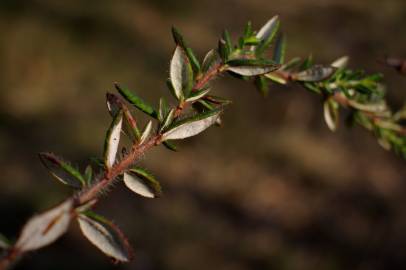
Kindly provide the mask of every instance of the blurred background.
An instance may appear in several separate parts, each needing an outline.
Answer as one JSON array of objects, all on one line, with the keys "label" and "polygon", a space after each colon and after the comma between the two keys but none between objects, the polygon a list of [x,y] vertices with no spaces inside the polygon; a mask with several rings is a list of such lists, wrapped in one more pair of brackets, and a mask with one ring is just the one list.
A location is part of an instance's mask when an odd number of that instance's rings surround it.
[{"label": "blurred background", "polygon": [[[116,222],[128,236],[135,249],[135,261],[124,265],[115,265],[81,236],[76,223],[58,243],[25,257],[14,269],[101,269],[170,270],[321,269],[406,269],[406,177],[405,161],[382,149],[371,135],[359,128],[347,129],[343,123],[336,133],[331,133],[324,124],[320,98],[297,87],[272,87],[269,98],[263,99],[250,84],[225,77],[214,82],[214,92],[235,101],[225,112],[223,128],[212,128],[198,137],[178,143],[181,151],[174,153],[160,147],[147,154],[140,164],[153,171],[164,187],[164,197],[154,200],[140,198],[120,185],[97,206],[97,211]],[[172,1],[158,0],[122,1],[92,0],[0,0],[0,7],[0,232],[15,239],[25,221],[34,213],[54,205],[70,194],[71,190],[52,179],[36,157],[39,151],[53,151],[84,168],[90,156],[101,156],[105,131],[111,120],[105,108],[105,94],[116,80],[155,104],[161,95],[169,97],[165,87],[169,61],[174,47],[169,27],[176,25],[200,57],[216,45],[222,30],[227,27],[236,38],[249,19],[257,29],[273,15],[279,14],[288,40],[288,58],[313,54],[318,63],[328,63],[342,55],[350,55],[352,67],[385,74],[390,104],[396,108],[406,100],[406,79],[376,62],[386,54],[406,57],[406,2],[402,0],[276,0]]]}]

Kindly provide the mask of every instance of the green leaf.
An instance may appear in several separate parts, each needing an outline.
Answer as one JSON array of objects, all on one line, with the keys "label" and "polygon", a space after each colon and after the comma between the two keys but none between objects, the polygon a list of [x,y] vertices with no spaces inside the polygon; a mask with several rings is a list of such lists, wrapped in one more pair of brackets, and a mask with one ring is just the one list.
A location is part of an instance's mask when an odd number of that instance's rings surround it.
[{"label": "green leaf", "polygon": [[256,78],[255,76],[255,83],[256,87],[260,93],[264,96],[267,96],[269,89],[267,81],[265,77],[261,76],[257,76]]},{"label": "green leaf", "polygon": [[85,214],[78,215],[78,222],[81,230],[83,234],[91,243],[108,256],[118,261],[123,262],[128,262],[131,258],[131,250],[126,239],[121,231],[111,222],[102,217],[94,215],[90,211]]},{"label": "green leaf", "polygon": [[185,48],[185,51],[187,56],[190,61],[192,68],[195,74],[197,74],[199,73],[201,68],[200,65],[200,64],[195,55],[192,49],[188,47],[189,48]]},{"label": "green leaf", "polygon": [[167,128],[172,122],[174,118],[175,109],[171,109],[168,114],[167,114],[163,120],[160,128],[160,132],[161,132]]},{"label": "green leaf", "polygon": [[260,40],[254,36],[250,36],[252,37],[247,37],[242,40],[243,41],[243,45],[256,45],[260,44]]},{"label": "green leaf", "polygon": [[203,61],[202,68],[202,72],[206,73],[210,70],[214,68],[219,66],[222,62],[222,60],[220,56],[216,50],[212,49],[206,55]]},{"label": "green leaf", "polygon": [[152,130],[152,121],[149,121],[145,127],[142,133],[139,143],[140,144],[144,143],[151,134]]},{"label": "green leaf", "polygon": [[76,213],[81,214],[88,211],[97,203],[97,199],[94,199],[90,200],[80,205],[76,206],[75,211]]},{"label": "green leaf", "polygon": [[[228,99],[222,97],[210,95],[208,95],[204,97],[204,100],[210,102],[210,103],[224,106],[229,104],[233,102],[232,101]],[[210,110],[213,110],[213,107],[210,107]]]},{"label": "green leaf", "polygon": [[199,113],[204,112],[211,111],[215,109],[208,101],[200,99],[200,100],[196,101],[198,102],[193,103],[193,108]]},{"label": "green leaf", "polygon": [[288,70],[292,69],[296,67],[300,64],[301,58],[297,57],[296,57],[292,59],[288,62],[282,65],[280,69],[283,70]]},{"label": "green leaf", "polygon": [[169,108],[167,103],[165,99],[164,98],[160,98],[159,105],[158,119],[161,123],[165,117],[168,113],[169,112]]},{"label": "green leaf", "polygon": [[224,29],[226,30],[223,31],[222,38],[225,42],[225,47],[227,55],[230,55],[232,51],[232,47],[233,47],[230,35],[228,31],[228,30]]},{"label": "green leaf", "polygon": [[300,70],[305,70],[310,68],[313,64],[313,55],[309,55],[304,61],[300,67]]},{"label": "green leaf", "polygon": [[276,42],[273,54],[273,60],[274,62],[279,64],[283,64],[285,60],[286,46],[286,40],[285,36],[281,34],[282,35],[279,35],[276,41]]},{"label": "green leaf", "polygon": [[124,173],[124,182],[127,187],[134,192],[144,197],[151,198],[159,197],[162,192],[161,187],[159,183],[152,174],[143,169],[139,168],[131,168],[128,172]]},{"label": "green leaf", "polygon": [[6,249],[10,247],[11,245],[11,243],[4,235],[0,234],[0,249]]},{"label": "green leaf", "polygon": [[287,80],[279,75],[279,74],[272,72],[270,73],[268,73],[264,75],[265,77],[278,84],[282,84],[283,85],[287,84]]},{"label": "green leaf", "polygon": [[204,89],[192,92],[191,93],[189,96],[185,101],[188,102],[193,102],[199,99],[200,99],[209,93],[211,89],[209,88],[205,88],[207,89]]},{"label": "green leaf", "polygon": [[331,131],[335,131],[337,129],[339,120],[339,113],[338,109],[339,109],[338,103],[331,99],[327,99],[324,103],[323,105],[324,113],[324,118],[327,125]]},{"label": "green leaf", "polygon": [[279,16],[275,16],[269,20],[259,31],[256,36],[261,42],[260,43],[255,49],[257,55],[261,55],[269,46],[270,45],[279,29],[280,22],[279,21]]},{"label": "green leaf", "polygon": [[25,252],[39,249],[52,243],[66,232],[70,223],[73,204],[73,199],[68,199],[61,204],[45,212],[31,218],[24,226],[15,246],[20,252]]},{"label": "green leaf", "polygon": [[102,158],[96,157],[91,157],[89,158],[92,163],[98,167],[103,168],[104,166],[104,160]]},{"label": "green leaf", "polygon": [[277,70],[280,66],[281,65],[275,63],[275,62],[269,60],[249,59],[234,59],[227,62],[227,70],[243,76],[252,76],[261,75]]},{"label": "green leaf", "polygon": [[116,94],[107,93],[106,98],[108,110],[111,116],[113,117],[118,113],[120,109],[124,111],[123,112],[125,120],[123,124],[123,130],[126,135],[133,141],[134,141],[138,140],[140,136],[140,132],[137,126],[137,124],[134,118],[131,113],[128,109],[123,103],[118,96],[114,95]]},{"label": "green leaf", "polygon": [[309,90],[318,94],[321,94],[322,92],[322,90],[318,87],[317,87],[315,83],[308,82],[304,82],[303,85],[305,88]]},{"label": "green leaf", "polygon": [[177,122],[171,125],[168,129],[162,136],[163,141],[167,140],[182,139],[196,135],[203,131],[215,123],[219,116],[222,111],[222,107],[214,110],[195,115],[195,116],[184,119]]},{"label": "green leaf", "polygon": [[315,82],[322,81],[327,79],[334,74],[337,69],[333,67],[329,66],[328,66],[315,65],[310,68],[292,75],[292,79],[297,81],[310,82]]},{"label": "green leaf", "polygon": [[253,32],[252,28],[252,24],[251,21],[248,21],[246,26],[244,30],[244,38],[248,38],[248,37],[252,36]]},{"label": "green leaf", "polygon": [[127,89],[121,87],[117,84],[115,84],[115,86],[119,93],[130,103],[143,112],[154,118],[157,118],[157,114],[153,107],[144,101],[139,97]]},{"label": "green leaf", "polygon": [[120,111],[114,118],[107,132],[104,147],[104,162],[106,167],[109,168],[113,167],[114,164],[116,160],[116,157],[120,140],[120,136],[122,127],[122,122],[123,114],[121,110]]},{"label": "green leaf", "polygon": [[220,58],[221,56],[222,61],[227,61],[228,59],[229,53],[228,55],[228,50],[226,45],[226,41],[225,40],[221,38],[218,43],[218,51]]},{"label": "green leaf", "polygon": [[172,35],[177,46],[178,45],[182,47],[182,48],[186,48],[186,45],[183,37],[179,31],[179,30],[174,27],[172,27]]},{"label": "green leaf", "polygon": [[177,152],[178,150],[176,145],[171,142],[167,140],[168,141],[164,141],[163,144],[167,149],[172,151]]},{"label": "green leaf", "polygon": [[178,100],[183,101],[184,97],[188,95],[193,85],[193,72],[188,58],[183,49],[178,45],[176,48],[170,64],[170,79],[173,86],[174,91],[175,95]]},{"label": "green leaf", "polygon": [[189,47],[187,45],[183,37],[178,30],[174,27],[172,27],[172,33],[175,43],[182,48],[185,52],[189,60],[190,60],[193,71],[197,74],[200,72],[200,66],[199,62],[194,54],[192,49]]},{"label": "green leaf", "polygon": [[67,162],[61,158],[51,153],[39,153],[39,157],[44,166],[46,167],[51,175],[61,182],[65,184],[76,188],[80,188],[85,184],[85,180],[79,171],[73,167]]},{"label": "green leaf", "polygon": [[89,165],[88,165],[85,170],[85,179],[88,186],[91,185],[93,175],[93,171],[91,166]]}]

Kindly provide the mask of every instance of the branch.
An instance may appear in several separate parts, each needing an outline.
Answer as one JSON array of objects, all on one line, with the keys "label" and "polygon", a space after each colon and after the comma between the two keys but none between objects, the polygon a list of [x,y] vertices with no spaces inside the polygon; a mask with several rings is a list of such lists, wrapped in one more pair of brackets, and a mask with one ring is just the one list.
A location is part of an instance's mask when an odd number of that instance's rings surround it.
[{"label": "branch", "polygon": [[[95,159],[96,166],[88,165],[83,173],[61,158],[51,153],[41,153],[40,158],[44,165],[57,180],[75,189],[75,194],[60,204],[31,218],[25,225],[17,241],[12,244],[0,237],[0,249],[4,249],[4,255],[0,260],[0,270],[6,269],[26,253],[37,250],[54,242],[66,232],[72,220],[77,220],[84,236],[93,244],[108,256],[119,262],[127,262],[133,257],[127,239],[117,226],[107,219],[91,211],[100,199],[100,195],[109,191],[113,183],[122,180],[127,187],[139,195],[149,198],[160,197],[161,186],[151,173],[135,166],[136,162],[153,147],[162,144],[169,149],[176,151],[176,146],[170,141],[182,139],[197,135],[216,123],[220,123],[220,116],[229,100],[210,94],[210,82],[221,74],[226,73],[243,80],[252,79],[260,92],[265,95],[269,93],[269,83],[283,84],[295,83],[310,91],[318,94],[322,97],[325,121],[331,130],[336,130],[339,123],[339,108],[343,107],[349,109],[351,121],[374,133],[381,145],[388,149],[391,148],[406,157],[406,130],[401,121],[406,118],[406,107],[395,113],[387,106],[380,75],[366,75],[362,72],[354,71],[346,68],[348,57],[341,58],[329,65],[314,65],[312,57],[302,60],[295,58],[285,63],[285,39],[279,32],[279,18],[275,15],[258,32],[252,31],[251,22],[247,24],[243,34],[236,45],[232,43],[229,33],[224,31],[217,48],[209,51],[201,64],[176,28],[172,28],[172,32],[176,45],[170,65],[168,88],[176,100],[176,105],[170,107],[165,99],[161,97],[158,110],[143,100],[133,92],[116,84],[115,86],[121,97],[107,92],[107,108],[113,120],[106,134],[103,158]],[[139,123],[126,103],[152,118],[143,128],[139,128]],[[120,140],[122,132],[130,138],[131,144],[120,151]],[[268,57],[271,44],[273,48],[272,56]]]}]

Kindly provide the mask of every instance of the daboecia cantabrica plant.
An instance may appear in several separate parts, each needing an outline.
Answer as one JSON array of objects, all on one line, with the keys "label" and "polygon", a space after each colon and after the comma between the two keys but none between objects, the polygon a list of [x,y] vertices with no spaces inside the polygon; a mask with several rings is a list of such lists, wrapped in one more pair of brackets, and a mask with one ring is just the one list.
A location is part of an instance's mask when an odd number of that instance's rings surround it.
[{"label": "daboecia cantabrica plant", "polygon": [[[242,35],[236,42],[231,41],[229,31],[224,31],[216,48],[209,51],[200,62],[177,29],[172,29],[175,48],[170,64],[167,85],[175,100],[174,106],[162,97],[157,108],[146,102],[134,92],[115,83],[117,93],[107,93],[106,98],[108,111],[112,117],[112,121],[107,131],[104,146],[103,158],[95,159],[82,171],[59,156],[52,153],[39,153],[40,160],[53,177],[74,190],[73,195],[54,207],[32,217],[23,227],[17,240],[12,242],[0,235],[0,247],[2,254],[0,261],[0,270],[8,268],[26,253],[37,250],[54,242],[67,231],[69,226],[73,221],[77,222],[84,236],[96,247],[116,262],[128,262],[132,257],[132,250],[123,232],[110,220],[97,214],[92,210],[103,194],[119,181],[136,194],[148,198],[155,198],[161,196],[161,186],[152,173],[136,165],[138,160],[153,147],[161,145],[176,152],[175,141],[197,135],[213,125],[220,125],[223,112],[230,101],[225,98],[213,95],[210,82],[219,75],[228,74],[239,79],[252,82],[262,94],[266,95],[273,84],[285,85],[294,83],[318,95],[322,99],[324,120],[331,131],[335,131],[339,124],[340,109],[349,111],[347,122],[364,128],[371,132],[385,149],[392,149],[401,156],[406,157],[406,130],[402,122],[406,117],[406,107],[396,112],[390,109],[385,100],[385,91],[380,74],[366,74],[362,71],[356,71],[346,68],[348,57],[342,57],[328,65],[315,64],[311,56],[304,59],[296,58],[285,61],[286,40],[279,30],[280,22],[278,16],[274,16],[258,31],[253,31],[251,23],[247,24]],[[134,112],[149,115],[150,120],[146,123],[140,123]],[[120,138],[127,135],[131,144],[126,146]]]}]

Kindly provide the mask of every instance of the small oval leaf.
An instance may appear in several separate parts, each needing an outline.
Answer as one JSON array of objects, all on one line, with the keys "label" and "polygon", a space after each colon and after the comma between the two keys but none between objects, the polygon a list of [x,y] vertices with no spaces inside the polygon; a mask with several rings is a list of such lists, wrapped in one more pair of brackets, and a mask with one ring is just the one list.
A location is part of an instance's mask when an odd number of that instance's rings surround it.
[{"label": "small oval leaf", "polygon": [[150,135],[152,131],[152,121],[149,121],[144,129],[144,131],[142,133],[139,143],[141,144],[145,142],[146,140]]},{"label": "small oval leaf", "polygon": [[109,224],[106,223],[101,220],[97,220],[89,216],[82,214],[78,215],[78,220],[80,228],[85,237],[95,246],[108,256],[113,258],[121,262],[128,262],[130,259],[130,255],[126,247],[126,243],[120,237]]},{"label": "small oval leaf", "polygon": [[194,136],[205,130],[216,122],[222,110],[220,109],[216,109],[211,111],[202,113],[197,115],[193,117],[187,118],[176,123],[171,127],[170,127],[168,131],[162,135],[162,139],[165,140],[183,139],[189,137]]},{"label": "small oval leaf", "polygon": [[179,100],[183,100],[185,95],[189,95],[188,94],[192,87],[193,81],[193,71],[189,60],[185,52],[180,46],[176,46],[176,48],[170,64],[170,78],[176,98]]},{"label": "small oval leaf", "polygon": [[39,157],[44,166],[48,169],[49,173],[59,181],[65,184],[73,187],[78,188],[85,184],[85,180],[81,173],[67,162],[61,158],[51,153],[39,153]]},{"label": "small oval leaf", "polygon": [[154,118],[157,118],[157,113],[152,106],[147,103],[129,90],[123,87],[120,87],[116,82],[115,86],[117,90],[123,97],[125,99],[130,103],[143,112]]},{"label": "small oval leaf", "polygon": [[367,103],[360,103],[350,99],[348,99],[348,104],[355,109],[367,112],[380,113],[384,112],[388,110],[387,104],[385,102]]},{"label": "small oval leaf", "polygon": [[189,96],[185,101],[188,102],[193,102],[201,98],[202,98],[209,93],[211,89],[210,88],[206,88],[201,90],[192,92]]},{"label": "small oval leaf", "polygon": [[337,69],[340,68],[345,68],[347,65],[349,61],[349,57],[348,56],[345,56],[341,57],[337,59],[332,63],[331,62],[331,66],[337,68]]},{"label": "small oval leaf", "polygon": [[253,76],[262,75],[273,71],[277,69],[278,68],[273,67],[247,66],[240,66],[238,67],[228,67],[227,71],[228,70],[240,75],[245,76]]},{"label": "small oval leaf", "polygon": [[32,218],[26,223],[18,240],[15,247],[22,251],[26,251],[35,250],[50,244],[56,240],[65,233],[69,225],[71,218],[71,212],[73,204],[73,200],[69,199],[58,206],[39,215],[37,215]]},{"label": "small oval leaf", "polygon": [[333,75],[336,70],[336,68],[331,66],[327,66],[315,65],[305,70],[292,75],[292,79],[294,80],[306,82],[316,82],[321,81],[327,79],[331,76]]},{"label": "small oval leaf", "polygon": [[277,70],[280,66],[280,65],[274,62],[269,60],[249,59],[234,59],[227,62],[227,70],[243,76],[252,76],[261,75]]},{"label": "small oval leaf", "polygon": [[133,168],[128,172],[124,173],[124,177],[123,177],[125,185],[131,190],[136,193],[144,197],[150,198],[154,198],[161,195],[161,187],[158,181],[148,172],[140,168]]},{"label": "small oval leaf", "polygon": [[175,109],[171,109],[167,114],[163,120],[161,124],[160,131],[160,132],[164,130],[171,124],[174,119]]},{"label": "small oval leaf", "polygon": [[215,67],[220,65],[222,61],[221,57],[220,56],[216,50],[212,49],[206,55],[203,61],[202,67],[202,71],[205,73]]},{"label": "small oval leaf", "polygon": [[335,101],[329,99],[325,101],[323,105],[324,113],[324,118],[326,123],[328,127],[331,131],[335,131],[337,129],[338,125],[339,118],[338,105]]},{"label": "small oval leaf", "polygon": [[169,107],[165,99],[166,98],[161,97],[159,103],[158,119],[161,123],[165,117],[168,113],[169,111]]},{"label": "small oval leaf", "polygon": [[105,142],[104,153],[104,161],[107,168],[111,168],[114,164],[116,159],[116,156],[118,149],[122,127],[123,114],[121,110],[120,111],[114,118],[109,129],[108,129]]},{"label": "small oval leaf", "polygon": [[279,35],[276,42],[273,54],[273,61],[274,61],[279,64],[283,64],[285,60],[286,46],[286,39],[284,35]]},{"label": "small oval leaf", "polygon": [[276,15],[269,20],[258,32],[256,36],[257,39],[260,40],[260,44],[256,47],[256,53],[259,54],[263,53],[269,46],[270,45],[279,29],[279,17]]}]

